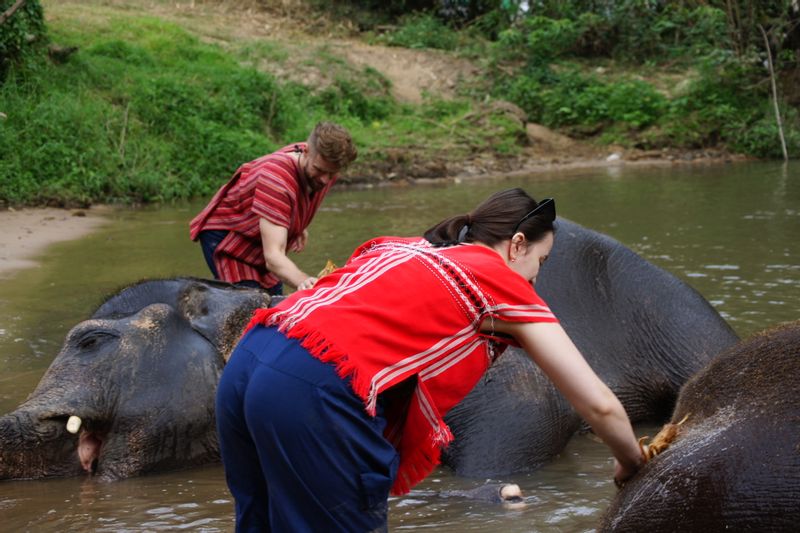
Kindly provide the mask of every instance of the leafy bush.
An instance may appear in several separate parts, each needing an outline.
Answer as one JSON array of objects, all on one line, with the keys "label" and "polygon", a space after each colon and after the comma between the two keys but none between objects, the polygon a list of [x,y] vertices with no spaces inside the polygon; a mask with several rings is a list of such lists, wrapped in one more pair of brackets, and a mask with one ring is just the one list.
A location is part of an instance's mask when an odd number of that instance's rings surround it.
[{"label": "leafy bush", "polygon": [[630,128],[639,129],[656,122],[667,108],[667,100],[648,83],[634,79],[608,83],[572,70],[556,73],[549,69],[533,69],[525,76],[517,76],[499,90],[498,95],[515,103],[524,109],[530,118],[551,127],[576,126],[580,129],[594,131],[610,123],[620,123]]},{"label": "leafy bush", "polygon": [[415,49],[428,48],[447,50],[454,50],[459,42],[459,37],[457,32],[434,16],[428,13],[416,13],[401,19],[401,26],[396,30],[380,38],[388,45]]},{"label": "leafy bush", "polygon": [[[35,49],[46,42],[46,30],[42,8],[39,0],[29,0],[0,26],[0,83],[2,83],[12,65],[23,61],[26,56],[32,54]],[[11,7],[15,0],[0,0],[0,14],[4,13]]]},{"label": "leafy bush", "polygon": [[693,54],[704,54],[712,52],[716,49],[731,49],[726,13],[719,8],[706,5],[701,5],[692,10],[678,11],[675,23],[675,31],[678,36],[683,36],[684,48]]},{"label": "leafy bush", "polygon": [[570,19],[557,19],[541,16],[531,16],[525,18],[517,24],[503,31],[499,35],[494,55],[502,60],[514,59],[523,60],[530,65],[535,66],[545,65],[558,58],[569,54],[575,50],[582,32],[578,23]]},{"label": "leafy bush", "polygon": [[353,83],[345,78],[338,78],[332,85],[324,90],[314,98],[330,115],[350,115],[356,117],[365,123],[383,120],[392,112],[393,102],[388,96],[370,98]]},{"label": "leafy bush", "polygon": [[663,131],[670,142],[680,146],[695,148],[707,147],[731,140],[732,132],[742,131],[746,126],[754,121],[768,97],[766,93],[752,90],[747,80],[754,81],[758,76],[752,70],[732,61],[724,61],[719,64],[713,61],[706,61],[701,67],[699,77],[692,82],[684,93],[673,98],[662,122]]},{"label": "leafy bush", "polygon": [[[772,106],[766,106],[770,109],[765,111],[763,116],[754,122],[745,126],[739,131],[732,132],[730,143],[732,150],[764,158],[783,158],[783,152],[780,142],[779,132]],[[786,108],[782,110],[783,118],[784,135],[789,157],[800,157],[800,123],[797,110]]]},{"label": "leafy bush", "polygon": [[521,29],[525,36],[524,43],[527,53],[529,62],[534,63],[548,62],[573,50],[576,44],[577,39],[580,34],[580,29],[574,21],[567,19],[554,19],[538,16],[534,16],[525,19]]},{"label": "leafy bush", "polygon": [[666,55],[676,56],[689,53],[705,53],[716,47],[729,46],[729,30],[725,12],[720,8],[704,5],[692,8],[670,2],[659,3],[648,0],[625,0],[613,2],[588,3],[584,2],[564,2],[557,6],[550,2],[543,2],[514,24],[499,34],[498,42],[503,55],[524,56],[531,63],[544,63],[563,56],[595,57],[612,57],[637,63]]}]

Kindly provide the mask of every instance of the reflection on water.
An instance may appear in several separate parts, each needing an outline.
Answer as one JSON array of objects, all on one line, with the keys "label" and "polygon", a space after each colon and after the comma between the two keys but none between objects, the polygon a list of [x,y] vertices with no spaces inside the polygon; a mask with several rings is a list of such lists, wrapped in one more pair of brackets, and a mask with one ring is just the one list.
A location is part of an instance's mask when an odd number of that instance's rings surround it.
[{"label": "reflection on water", "polygon": [[135,478],[116,483],[102,483],[90,478],[57,479],[44,482],[5,482],[0,493],[0,505],[4,518],[1,529],[8,531],[66,530],[71,531],[145,531],[186,529],[192,531],[228,531],[232,524],[232,499],[226,490],[221,468],[214,466],[160,476]]},{"label": "reflection on water", "polygon": [[[341,265],[358,244],[378,234],[416,235],[445,216],[466,211],[494,190],[520,185],[537,197],[554,196],[558,201],[560,215],[616,238],[646,258],[682,278],[706,297],[743,337],[779,322],[797,319],[800,306],[800,264],[796,242],[800,229],[800,166],[758,163],[727,166],[599,169],[509,179],[474,181],[446,185],[333,192],[312,225],[309,250],[295,257],[302,268],[317,272],[328,258]],[[116,212],[107,227],[82,240],[49,248],[39,268],[26,269],[8,280],[0,280],[0,410],[5,414],[21,402],[31,392],[59,349],[67,331],[120,287],[141,279],[187,275],[207,277],[199,246],[188,241],[188,221],[204,203]],[[0,483],[1,529],[13,531],[36,530],[152,531],[157,530],[229,531],[232,527],[232,506],[219,466],[105,484],[83,479]],[[437,531],[493,530],[522,531],[590,531],[614,493],[611,461],[605,447],[585,435],[575,438],[557,461],[534,473],[494,480],[519,483],[527,505],[519,509],[438,496],[441,490],[472,487],[485,481],[458,478],[439,470],[408,496],[390,500],[390,522],[393,530],[431,528]]]}]

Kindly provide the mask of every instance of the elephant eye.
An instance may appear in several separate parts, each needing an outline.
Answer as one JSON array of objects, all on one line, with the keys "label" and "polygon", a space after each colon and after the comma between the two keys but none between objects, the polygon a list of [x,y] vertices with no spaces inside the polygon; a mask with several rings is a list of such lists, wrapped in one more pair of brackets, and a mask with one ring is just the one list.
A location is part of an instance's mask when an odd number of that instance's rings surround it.
[{"label": "elephant eye", "polygon": [[81,335],[76,342],[77,347],[82,350],[90,350],[98,347],[107,341],[118,338],[119,336],[116,332],[105,330],[92,330]]}]

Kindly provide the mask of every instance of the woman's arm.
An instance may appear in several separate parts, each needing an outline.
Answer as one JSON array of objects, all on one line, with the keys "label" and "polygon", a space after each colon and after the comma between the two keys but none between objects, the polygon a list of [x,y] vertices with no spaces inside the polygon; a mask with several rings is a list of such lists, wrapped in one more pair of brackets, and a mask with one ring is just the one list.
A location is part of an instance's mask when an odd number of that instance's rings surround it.
[{"label": "woman's arm", "polygon": [[634,475],[645,462],[627,415],[622,405],[613,393],[599,378],[585,360],[559,323],[517,323],[494,320],[491,326],[494,331],[512,335],[601,439],[608,445],[617,461],[615,476],[616,482],[623,482]]}]

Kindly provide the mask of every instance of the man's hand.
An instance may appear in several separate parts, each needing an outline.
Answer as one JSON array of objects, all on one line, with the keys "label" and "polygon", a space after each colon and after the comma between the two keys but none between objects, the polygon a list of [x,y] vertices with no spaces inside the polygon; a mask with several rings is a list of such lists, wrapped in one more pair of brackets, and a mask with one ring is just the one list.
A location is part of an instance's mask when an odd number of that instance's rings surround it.
[{"label": "man's hand", "polygon": [[315,277],[308,277],[302,282],[297,286],[297,290],[303,290],[313,288],[316,283],[319,279]]}]

